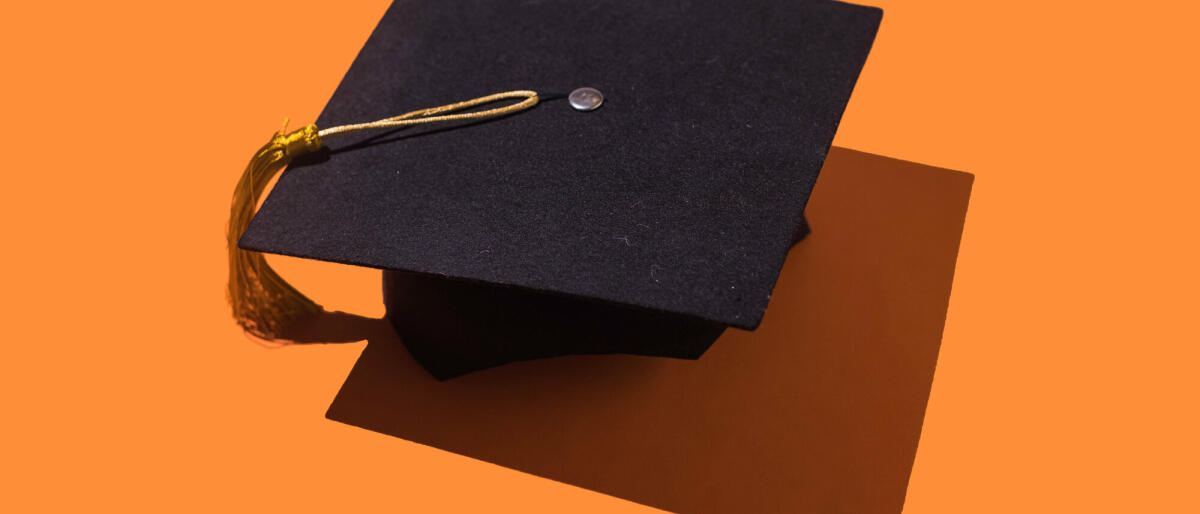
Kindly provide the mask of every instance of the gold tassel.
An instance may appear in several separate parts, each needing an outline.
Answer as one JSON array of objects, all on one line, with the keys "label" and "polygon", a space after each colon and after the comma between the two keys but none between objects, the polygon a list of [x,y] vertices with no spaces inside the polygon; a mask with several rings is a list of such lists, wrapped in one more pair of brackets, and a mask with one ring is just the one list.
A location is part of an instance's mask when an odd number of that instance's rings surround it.
[{"label": "gold tassel", "polygon": [[238,182],[234,193],[227,233],[229,265],[228,297],[235,319],[248,332],[263,339],[274,340],[280,337],[287,326],[296,319],[321,312],[322,308],[290,285],[270,267],[261,253],[240,249],[237,242],[253,217],[259,198],[272,178],[297,156],[322,148],[322,141],[316,126],[311,124],[297,131],[286,133],[287,120],[284,125],[252,158]]},{"label": "gold tassel", "polygon": [[[253,217],[259,199],[270,180],[297,156],[320,149],[324,139],[370,130],[407,127],[421,124],[480,119],[500,116],[532,108],[539,102],[535,91],[519,90],[493,94],[465,101],[412,112],[372,122],[338,126],[319,131],[313,124],[287,134],[287,122],[255,155],[248,164],[235,189],[227,231],[227,243],[229,262],[228,298],[236,320],[247,332],[266,340],[278,340],[290,324],[297,319],[322,312],[322,308],[290,285],[269,266],[262,254],[238,248],[237,243]],[[522,99],[518,103],[482,111],[454,114],[449,113],[506,99]]]}]

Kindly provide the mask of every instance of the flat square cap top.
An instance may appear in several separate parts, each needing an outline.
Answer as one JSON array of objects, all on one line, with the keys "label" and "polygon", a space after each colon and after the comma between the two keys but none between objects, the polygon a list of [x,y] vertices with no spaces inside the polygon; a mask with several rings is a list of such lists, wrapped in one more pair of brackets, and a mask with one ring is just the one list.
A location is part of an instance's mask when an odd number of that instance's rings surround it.
[{"label": "flat square cap top", "polygon": [[[326,154],[292,165],[281,177],[239,243],[246,249],[381,268],[397,269],[588,298],[692,316],[752,330],[758,324],[881,18],[879,9],[815,0],[683,1],[457,0],[453,1],[398,1],[387,11],[317,121],[319,127],[362,122],[508,90],[538,90],[544,101],[532,110],[482,122],[427,126],[331,140]],[[594,87],[605,96],[601,108],[586,112],[575,111],[564,96],[578,87]]]}]

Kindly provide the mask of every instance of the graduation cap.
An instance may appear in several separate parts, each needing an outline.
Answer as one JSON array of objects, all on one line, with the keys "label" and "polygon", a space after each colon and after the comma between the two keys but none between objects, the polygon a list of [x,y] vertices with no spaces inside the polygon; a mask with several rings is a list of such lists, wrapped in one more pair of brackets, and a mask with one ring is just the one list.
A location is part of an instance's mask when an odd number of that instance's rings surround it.
[{"label": "graduation cap", "polygon": [[[259,251],[384,269],[386,314],[413,355],[436,376],[444,378],[514,360],[580,353],[618,353],[698,358],[727,326],[750,330],[758,327],[789,248],[808,229],[802,214],[881,19],[880,9],[822,0],[678,0],[398,1],[389,8],[315,123],[295,132],[280,131],[256,154],[238,185],[229,227],[230,297],[235,317],[251,334],[275,339],[293,320],[321,309],[268,268]],[[267,182],[288,166],[256,214],[253,209]]]}]

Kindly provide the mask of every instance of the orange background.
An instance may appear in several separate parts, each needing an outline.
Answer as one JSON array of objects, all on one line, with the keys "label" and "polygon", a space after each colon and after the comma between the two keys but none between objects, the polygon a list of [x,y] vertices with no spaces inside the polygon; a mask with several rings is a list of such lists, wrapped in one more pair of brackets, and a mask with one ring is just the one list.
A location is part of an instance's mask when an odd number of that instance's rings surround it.
[{"label": "orange background", "polygon": [[[322,415],[364,345],[315,345],[270,351],[248,342],[226,312],[223,228],[231,186],[250,155],[288,114],[298,121],[314,119],[387,5],[386,0],[326,3],[293,1],[28,3],[7,7],[0,28],[4,189],[2,195],[5,353],[0,370],[4,409],[0,510],[199,509],[581,512],[650,512],[646,507],[326,420]],[[1195,3],[909,1],[871,1],[885,9],[884,24],[834,144],[977,174],[940,357],[904,512],[1197,512],[1197,392],[1197,190],[1197,14]],[[273,257],[283,275],[329,308],[377,317],[382,314],[377,271]]]}]

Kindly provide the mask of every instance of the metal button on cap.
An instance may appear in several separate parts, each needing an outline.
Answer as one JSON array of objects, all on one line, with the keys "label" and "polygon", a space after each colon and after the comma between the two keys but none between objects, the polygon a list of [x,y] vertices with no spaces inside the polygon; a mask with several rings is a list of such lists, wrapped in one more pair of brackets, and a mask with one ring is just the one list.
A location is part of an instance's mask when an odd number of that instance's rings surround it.
[{"label": "metal button on cap", "polygon": [[579,111],[589,111],[597,109],[603,102],[603,95],[599,90],[589,87],[582,87],[571,92],[568,98],[570,105],[575,109]]}]

